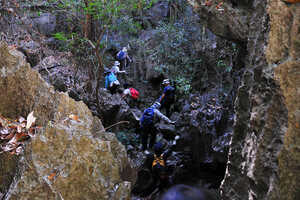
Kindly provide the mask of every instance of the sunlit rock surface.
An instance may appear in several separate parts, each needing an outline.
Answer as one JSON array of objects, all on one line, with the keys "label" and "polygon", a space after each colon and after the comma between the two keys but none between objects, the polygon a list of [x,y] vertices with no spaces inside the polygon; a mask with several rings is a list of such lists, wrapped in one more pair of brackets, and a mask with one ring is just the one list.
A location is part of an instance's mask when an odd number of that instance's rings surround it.
[{"label": "sunlit rock surface", "polygon": [[228,159],[226,174],[221,187],[221,192],[223,199],[295,199],[299,198],[300,179],[299,162],[300,157],[299,149],[299,97],[300,65],[299,61],[300,53],[299,37],[300,19],[300,4],[290,4],[280,0],[261,1],[257,0],[250,1],[246,0],[237,1],[231,0],[225,0],[221,7],[222,11],[216,9],[216,1],[211,1],[213,6],[205,6],[204,1],[196,0],[189,0],[209,29],[216,34],[226,39],[244,43],[247,49],[245,60],[244,72],[235,103],[235,119],[234,130]]},{"label": "sunlit rock surface", "polygon": [[[134,172],[131,168],[125,149],[117,140],[113,134],[105,132],[100,120],[92,115],[86,105],[82,102],[76,102],[64,93],[55,92],[40,76],[38,72],[31,69],[21,53],[1,42],[0,49],[0,113],[6,117],[15,118],[19,116],[26,116],[31,110],[38,119],[37,125],[43,126],[33,139],[28,143],[23,156],[18,159],[12,160],[5,155],[0,155],[1,171],[0,177],[1,193],[5,195],[3,199],[44,199],[126,199],[130,198],[131,183],[134,179]],[[70,119],[70,114],[78,116],[78,120]],[[2,172],[16,172],[5,175]],[[8,160],[10,164],[4,165]]]}]

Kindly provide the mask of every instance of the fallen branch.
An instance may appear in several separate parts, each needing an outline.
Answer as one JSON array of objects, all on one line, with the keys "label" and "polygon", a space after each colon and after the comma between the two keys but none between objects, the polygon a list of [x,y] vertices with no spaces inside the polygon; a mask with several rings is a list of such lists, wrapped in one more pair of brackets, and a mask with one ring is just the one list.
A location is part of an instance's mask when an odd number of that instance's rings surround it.
[{"label": "fallen branch", "polygon": [[115,126],[120,124],[125,123],[129,124],[129,121],[121,121],[119,122],[118,122],[108,127],[104,128],[105,130],[105,131]]},{"label": "fallen branch", "polygon": [[59,64],[58,65],[54,65],[52,66],[46,67],[39,69],[39,72],[45,70],[50,73],[48,70],[58,67],[63,66]]},{"label": "fallen branch", "polygon": [[87,40],[90,45],[91,45],[93,49],[96,49],[95,45],[90,41],[92,40]]}]

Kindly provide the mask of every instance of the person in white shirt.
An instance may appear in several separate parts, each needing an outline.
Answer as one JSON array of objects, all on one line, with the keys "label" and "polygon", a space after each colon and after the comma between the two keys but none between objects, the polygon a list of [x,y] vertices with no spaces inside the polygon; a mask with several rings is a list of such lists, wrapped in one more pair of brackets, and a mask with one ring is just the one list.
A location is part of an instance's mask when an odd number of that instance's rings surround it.
[{"label": "person in white shirt", "polygon": [[114,64],[114,66],[112,66],[111,71],[115,74],[126,74],[126,71],[125,70],[121,71],[119,67],[120,66],[120,62],[119,61],[115,61]]}]

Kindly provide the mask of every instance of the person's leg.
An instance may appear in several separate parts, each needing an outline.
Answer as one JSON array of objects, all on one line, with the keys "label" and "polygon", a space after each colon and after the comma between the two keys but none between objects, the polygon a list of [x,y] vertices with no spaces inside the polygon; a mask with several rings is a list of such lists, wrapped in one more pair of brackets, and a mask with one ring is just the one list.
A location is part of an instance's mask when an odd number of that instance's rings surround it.
[{"label": "person's leg", "polygon": [[125,65],[124,66],[125,68],[123,69],[127,69],[129,65],[129,59],[127,58],[123,60],[125,60]]},{"label": "person's leg", "polygon": [[163,167],[162,169],[161,167],[160,174],[160,189],[164,189],[168,187],[169,185],[169,178],[165,167]]},{"label": "person's leg", "polygon": [[165,102],[163,101],[162,100],[160,109],[162,112],[165,108]]},{"label": "person's leg", "polygon": [[170,109],[171,105],[166,103],[165,106],[166,112],[166,116],[169,118],[171,114]]},{"label": "person's leg", "polygon": [[140,109],[139,108],[139,99],[135,99],[133,100],[134,104],[133,102],[134,108]]},{"label": "person's leg", "polygon": [[126,65],[125,67],[126,61],[126,59],[122,59],[124,60],[120,60],[120,71],[126,70],[125,69]]},{"label": "person's leg", "polygon": [[111,90],[111,94],[115,94],[116,92],[116,85],[114,84],[111,88],[110,92]]},{"label": "person's leg", "polygon": [[153,165],[152,171],[153,179],[155,180],[155,184],[158,184],[160,182],[160,178],[159,174],[160,176],[159,172],[160,170],[158,166],[156,164],[154,167]]},{"label": "person's leg", "polygon": [[149,131],[150,131],[150,140],[149,147],[150,149],[154,146],[156,138],[157,131],[154,125],[153,125]]},{"label": "person's leg", "polygon": [[112,95],[114,91],[113,87],[109,87],[108,90],[109,90]]},{"label": "person's leg", "polygon": [[142,151],[146,150],[147,149],[147,145],[148,135],[147,130],[144,128],[142,128],[140,129],[142,134],[141,137],[142,147]]}]

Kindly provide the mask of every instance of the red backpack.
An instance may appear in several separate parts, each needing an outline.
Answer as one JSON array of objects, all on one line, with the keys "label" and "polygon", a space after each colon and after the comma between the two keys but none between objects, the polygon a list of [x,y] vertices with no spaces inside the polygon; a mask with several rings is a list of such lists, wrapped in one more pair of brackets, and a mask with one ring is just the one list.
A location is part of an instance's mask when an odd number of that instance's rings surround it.
[{"label": "red backpack", "polygon": [[130,89],[131,97],[134,99],[138,99],[139,97],[139,93],[136,89],[132,88],[128,88]]}]

